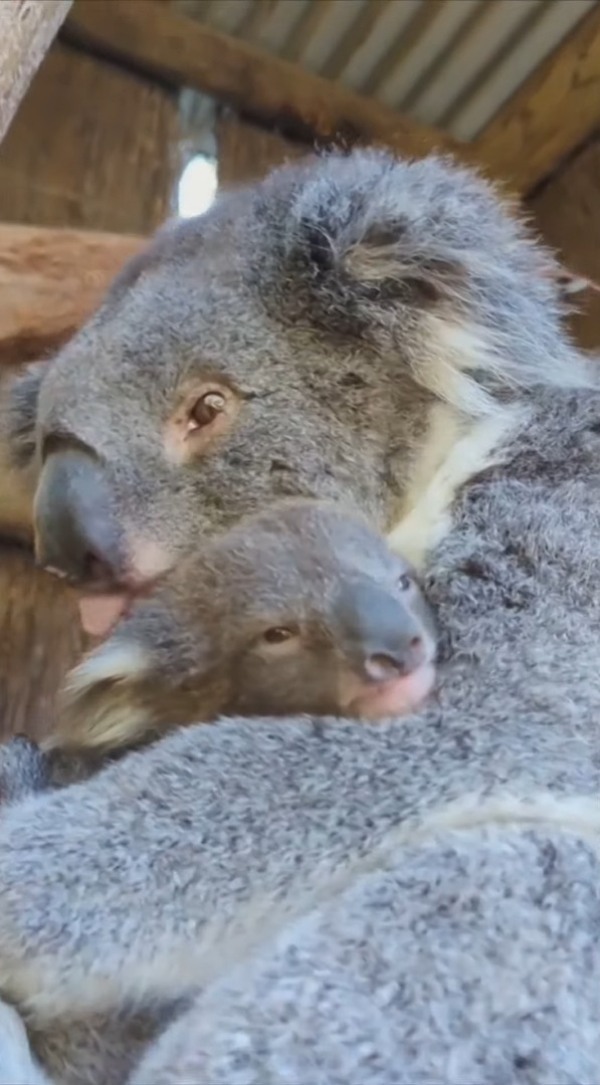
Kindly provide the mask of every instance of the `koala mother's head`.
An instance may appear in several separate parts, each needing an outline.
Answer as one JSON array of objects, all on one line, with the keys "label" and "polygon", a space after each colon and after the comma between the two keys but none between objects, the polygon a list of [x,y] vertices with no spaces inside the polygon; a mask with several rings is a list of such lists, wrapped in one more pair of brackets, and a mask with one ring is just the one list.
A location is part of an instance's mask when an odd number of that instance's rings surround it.
[{"label": "koala mother's head", "polygon": [[560,329],[561,307],[553,261],[508,214],[486,182],[444,160],[400,161],[382,152],[355,152],[282,168],[262,182],[223,197],[204,217],[169,227],[116,280],[96,315],[51,362],[34,366],[14,385],[9,423],[13,460],[35,478],[34,533],[39,562],[98,593],[138,591],[194,548],[199,538],[280,497],[300,495],[349,500],[386,528],[402,506],[427,429],[431,407],[442,400],[465,421],[492,413],[516,386],[573,374],[579,360]]}]

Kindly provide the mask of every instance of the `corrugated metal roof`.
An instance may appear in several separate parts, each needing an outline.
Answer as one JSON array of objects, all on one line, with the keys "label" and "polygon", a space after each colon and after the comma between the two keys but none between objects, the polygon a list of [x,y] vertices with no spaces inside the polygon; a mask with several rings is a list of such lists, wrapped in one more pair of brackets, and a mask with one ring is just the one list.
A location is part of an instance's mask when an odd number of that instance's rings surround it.
[{"label": "corrugated metal roof", "polygon": [[370,96],[425,123],[435,125],[461,139],[469,140],[477,136],[509,97],[599,0],[174,0],[177,9],[221,31],[240,38]]}]

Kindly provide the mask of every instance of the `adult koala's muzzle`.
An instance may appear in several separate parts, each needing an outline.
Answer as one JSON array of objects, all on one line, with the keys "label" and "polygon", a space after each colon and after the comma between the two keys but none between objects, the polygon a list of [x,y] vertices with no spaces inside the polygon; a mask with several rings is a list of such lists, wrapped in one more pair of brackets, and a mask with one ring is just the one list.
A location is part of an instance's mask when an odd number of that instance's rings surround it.
[{"label": "adult koala's muzzle", "polygon": [[121,585],[125,575],[122,534],[113,513],[110,488],[102,466],[91,452],[76,448],[56,450],[47,457],[41,473],[34,501],[34,522],[36,557],[40,565],[78,584],[97,584],[104,587]]}]

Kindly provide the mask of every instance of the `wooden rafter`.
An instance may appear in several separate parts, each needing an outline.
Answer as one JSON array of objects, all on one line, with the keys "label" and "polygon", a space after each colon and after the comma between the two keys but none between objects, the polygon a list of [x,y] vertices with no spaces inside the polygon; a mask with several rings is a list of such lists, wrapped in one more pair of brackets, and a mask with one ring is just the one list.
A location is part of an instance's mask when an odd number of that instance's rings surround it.
[{"label": "wooden rafter", "polygon": [[508,182],[521,191],[528,192],[552,173],[565,158],[586,140],[600,125],[600,3],[580,21],[574,30],[506,104],[473,144],[474,150],[493,175],[503,174]]},{"label": "wooden rafter", "polygon": [[45,0],[44,4],[35,0],[13,0],[9,3],[5,1],[0,6],[0,141],[4,137],[21,100],[28,88],[34,75],[65,17],[73,0]]},{"label": "wooden rafter", "polygon": [[275,125],[286,135],[307,139],[316,138],[326,142],[340,138],[348,143],[361,142],[384,144],[406,154],[422,155],[435,148],[469,157],[465,145],[440,132],[281,59],[178,14],[170,8],[143,0],[85,0],[75,4],[65,26],[69,38],[112,59],[119,60],[140,71],[176,85],[187,85],[209,94],[258,121]]}]

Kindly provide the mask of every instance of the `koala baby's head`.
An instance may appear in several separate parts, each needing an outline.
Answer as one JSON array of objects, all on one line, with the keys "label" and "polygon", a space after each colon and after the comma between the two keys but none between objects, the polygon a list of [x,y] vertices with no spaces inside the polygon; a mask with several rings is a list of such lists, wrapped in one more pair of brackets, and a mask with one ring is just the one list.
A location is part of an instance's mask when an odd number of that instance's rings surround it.
[{"label": "koala baby's head", "polygon": [[34,530],[39,561],[99,593],[138,587],[179,562],[201,539],[286,495],[352,501],[385,530],[402,506],[432,406],[441,400],[465,422],[491,413],[518,389],[538,381],[575,380],[581,360],[561,329],[563,298],[554,260],[507,211],[487,182],[441,158],[405,162],[383,152],[363,150],[284,167],[254,186],[221,197],[205,216],[168,227],[117,279],[97,314],[51,362],[35,365],[15,384],[10,417],[12,453],[35,489]]},{"label": "koala baby's head", "polygon": [[137,742],[173,725],[213,719],[219,714],[280,715],[295,713],[346,715],[370,718],[404,714],[418,708],[432,687],[434,675],[435,629],[433,617],[409,568],[362,519],[329,502],[285,501],[260,515],[250,516],[206,544],[196,557],[188,559],[165,577],[152,598],[139,601],[110,637],[73,672],[67,693],[64,715],[52,745],[110,750]]}]

